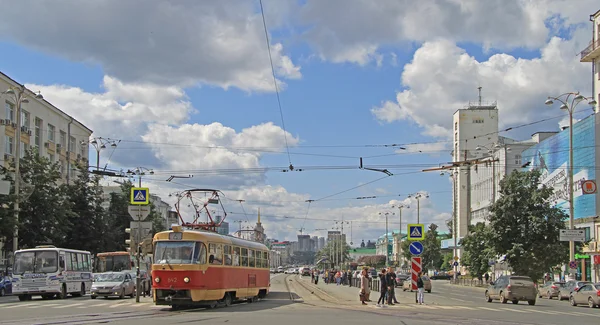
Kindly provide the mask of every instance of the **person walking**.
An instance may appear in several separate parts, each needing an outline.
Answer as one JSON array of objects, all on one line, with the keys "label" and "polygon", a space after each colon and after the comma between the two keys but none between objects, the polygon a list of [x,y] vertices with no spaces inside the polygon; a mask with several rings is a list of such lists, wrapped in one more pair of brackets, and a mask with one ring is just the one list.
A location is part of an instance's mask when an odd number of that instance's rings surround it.
[{"label": "person walking", "polygon": [[362,275],[360,279],[360,288],[359,295],[361,302],[362,305],[367,305],[366,301],[369,301],[369,295],[370,291],[369,284],[369,279],[367,275],[367,271],[363,269],[362,271]]},{"label": "person walking", "polygon": [[388,267],[389,285],[388,300],[388,304],[393,305],[393,304],[397,304],[399,303],[396,298],[395,295],[395,288],[397,284],[396,274],[393,270],[392,267]]},{"label": "person walking", "polygon": [[380,275],[379,273],[380,283],[380,296],[378,300],[377,305],[379,307],[383,307],[381,306],[385,305],[388,286],[386,279],[386,269],[382,269]]},{"label": "person walking", "polygon": [[349,270],[347,274],[348,282],[349,287],[352,287],[353,283],[352,285],[352,277],[353,279],[352,275],[353,275],[351,270]]},{"label": "person walking", "polygon": [[487,272],[484,277],[485,279],[486,285],[489,281],[489,275]]},{"label": "person walking", "polygon": [[422,272],[420,272],[418,276],[417,283],[417,287],[418,291],[417,296],[417,300],[420,306],[424,304],[424,283],[422,279]]},{"label": "person walking", "polygon": [[317,270],[315,270],[314,283],[316,285],[318,285],[320,274],[321,273]]}]

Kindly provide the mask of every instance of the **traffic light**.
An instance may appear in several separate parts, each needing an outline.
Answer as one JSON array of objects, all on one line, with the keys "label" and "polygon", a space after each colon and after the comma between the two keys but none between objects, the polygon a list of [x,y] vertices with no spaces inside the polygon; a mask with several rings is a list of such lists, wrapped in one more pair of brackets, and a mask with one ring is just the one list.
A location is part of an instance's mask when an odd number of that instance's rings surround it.
[{"label": "traffic light", "polygon": [[125,242],[125,244],[129,247],[126,247],[127,251],[131,252],[132,249],[134,245],[133,246],[133,241],[131,237],[131,228],[126,228],[125,231],[128,234],[130,234],[130,239],[126,239]]}]

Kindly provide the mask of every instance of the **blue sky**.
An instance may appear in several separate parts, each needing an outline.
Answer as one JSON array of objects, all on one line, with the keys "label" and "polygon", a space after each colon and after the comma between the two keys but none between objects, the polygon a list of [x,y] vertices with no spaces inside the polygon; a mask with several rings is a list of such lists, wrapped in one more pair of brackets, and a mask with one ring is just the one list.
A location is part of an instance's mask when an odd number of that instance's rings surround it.
[{"label": "blue sky", "polygon": [[[280,94],[291,159],[296,168],[320,166],[319,170],[249,174],[242,171],[246,168],[289,166],[267,52],[257,1],[241,0],[217,4],[183,2],[170,7],[165,2],[153,1],[137,11],[117,1],[108,1],[94,13],[82,2],[44,2],[30,13],[33,22],[20,30],[10,19],[0,24],[0,70],[35,90],[41,90],[46,98],[93,129],[96,136],[123,140],[111,159],[110,168],[152,167],[157,173],[148,185],[163,197],[186,186],[212,186],[224,189],[230,199],[245,199],[244,208],[249,214],[260,206],[268,236],[280,239],[293,239],[301,226],[314,235],[325,235],[319,229],[335,227],[334,219],[354,220],[354,236],[372,240],[386,229],[379,212],[398,212],[390,206],[397,200],[412,205],[404,217],[415,218],[414,203],[406,194],[422,191],[430,193],[429,199],[422,200],[421,219],[443,226],[451,213],[451,183],[437,172],[419,173],[421,169],[451,161],[447,144],[452,113],[477,97],[477,86],[482,85],[484,98],[499,102],[501,129],[560,114],[542,107],[545,96],[573,90],[589,91],[591,67],[572,57],[586,46],[590,35],[587,17],[599,8],[590,1],[574,1],[567,11],[559,11],[562,1],[546,1],[547,7],[534,8],[521,1],[510,2],[511,15],[504,15],[506,29],[492,25],[504,9],[475,2],[466,2],[462,20],[438,16],[456,9],[450,1],[431,2],[441,10],[430,24],[415,20],[410,2],[368,2],[264,1],[277,79],[285,84]],[[357,169],[361,156],[365,165],[398,166],[390,171],[396,175],[353,190],[349,189],[382,177],[383,173]],[[501,134],[524,140],[539,129],[557,129],[557,120]],[[232,176],[201,175],[197,170],[211,170],[230,167],[240,172]],[[407,148],[428,153],[403,152],[395,155],[395,148],[370,146],[385,144],[421,144]],[[166,10],[179,21],[158,31],[150,22],[167,18]],[[230,220],[245,220],[238,202],[229,202]],[[192,180],[180,180],[181,186],[163,181],[170,175],[195,174]],[[349,191],[309,205],[304,200],[316,200],[345,190]],[[25,4],[12,7],[12,17],[29,7]],[[43,28],[46,17],[54,15],[53,28]],[[355,28],[348,21],[361,22],[368,21],[364,28]],[[327,11],[339,8],[339,16],[327,18]],[[109,101],[108,108],[97,106],[98,99]],[[348,199],[362,196],[378,196],[368,200]],[[217,145],[225,148],[211,151],[204,147]],[[555,28],[549,17],[560,17]],[[68,5],[73,15],[60,13]],[[109,153],[103,152],[102,165]]]}]

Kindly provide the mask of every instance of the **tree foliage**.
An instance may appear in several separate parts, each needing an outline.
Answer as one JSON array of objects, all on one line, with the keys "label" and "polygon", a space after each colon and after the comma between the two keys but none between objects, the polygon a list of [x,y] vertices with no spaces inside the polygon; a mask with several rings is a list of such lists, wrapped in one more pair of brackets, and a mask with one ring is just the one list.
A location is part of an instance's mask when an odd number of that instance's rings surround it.
[{"label": "tree foliage", "polygon": [[338,262],[344,263],[350,260],[349,252],[351,248],[347,243],[340,243],[340,241],[330,240],[317,254],[317,258],[327,257],[331,263]]},{"label": "tree foliage", "polygon": [[481,276],[489,271],[489,260],[495,256],[495,255],[490,245],[490,230],[484,223],[480,222],[475,225],[469,225],[469,234],[464,237],[461,242],[463,253],[461,261],[462,265],[469,267],[471,274],[476,277]]},{"label": "tree foliage", "polygon": [[549,200],[554,190],[546,186],[540,186],[540,171],[534,170],[529,172],[514,171],[500,182],[500,198],[491,206],[489,220],[490,233],[489,244],[498,255],[506,255],[506,260],[516,274],[529,276],[535,280],[539,279],[554,266],[567,262],[568,258],[568,244],[559,241],[559,234],[561,229],[565,229],[565,222],[568,216],[560,209],[552,206]]},{"label": "tree foliage", "polygon": [[371,256],[363,256],[359,258],[357,262],[360,264],[365,264],[363,265],[374,267],[376,268],[385,266],[386,259],[386,255],[375,255]]}]

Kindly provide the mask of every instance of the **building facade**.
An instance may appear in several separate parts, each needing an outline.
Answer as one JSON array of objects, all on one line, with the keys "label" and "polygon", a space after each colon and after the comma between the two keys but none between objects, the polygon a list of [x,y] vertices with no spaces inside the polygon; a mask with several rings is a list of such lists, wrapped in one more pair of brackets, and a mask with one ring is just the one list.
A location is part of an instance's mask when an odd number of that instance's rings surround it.
[{"label": "building facade", "polygon": [[283,242],[273,242],[272,245],[272,250],[278,253],[279,255],[281,265],[286,265],[290,264],[291,260],[292,252],[292,245],[289,241],[285,241]]},{"label": "building facade", "polygon": [[[600,10],[590,16],[590,20],[592,23],[592,35],[590,43],[581,53],[581,62],[588,62],[592,63],[592,96],[598,102],[600,102]],[[599,113],[600,105],[596,105],[596,112]]]},{"label": "building facade", "polygon": [[157,212],[161,217],[161,218],[164,222],[164,226],[166,230],[170,228],[169,219],[169,211],[171,211],[171,206],[166,202],[162,200],[159,196],[150,194],[150,201],[154,206]]},{"label": "building facade", "polygon": [[[598,244],[600,233],[600,196],[598,192],[591,194],[584,194],[581,187],[582,180],[596,180],[596,167],[600,162],[600,150],[596,150],[596,144],[600,138],[600,114],[593,114],[573,125],[573,158],[574,227],[585,231],[585,239],[590,242],[584,250],[585,254],[576,256],[578,264],[577,278],[595,282],[600,281],[599,264],[594,264],[594,256],[600,255]],[[523,152],[523,158],[528,164],[528,169],[537,169],[541,171],[541,183],[555,189],[551,201],[555,206],[560,208],[568,214],[569,210],[569,188],[568,184],[569,168],[569,130],[565,129],[558,133],[546,138]]]},{"label": "building facade", "polygon": [[[59,168],[63,181],[67,182],[77,176],[77,165],[87,166],[89,150],[88,141],[92,133],[90,129],[46,100],[42,99],[36,99],[36,94],[29,89],[25,89],[28,101],[27,103],[21,103],[20,124],[21,135],[19,141],[21,159],[25,156],[25,152],[31,148],[36,148],[39,154],[48,158],[51,162],[59,164]],[[0,150],[2,154],[1,158],[6,167],[14,160],[16,152],[17,103],[14,102],[14,96],[3,94],[0,99],[4,108],[4,114],[0,122]],[[21,89],[23,86],[5,74],[0,72],[0,93],[10,88]]]},{"label": "building facade", "polygon": [[222,216],[216,216],[215,218],[216,220],[215,221],[217,224],[220,223],[222,224],[216,229],[218,234],[225,235],[229,235],[230,231],[229,227],[229,223],[225,221],[222,221]]}]

